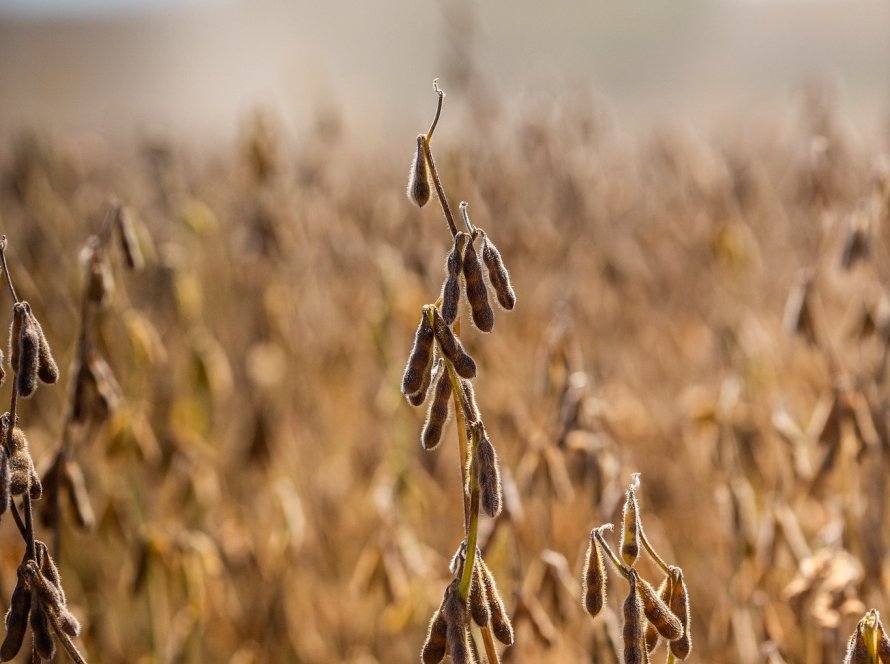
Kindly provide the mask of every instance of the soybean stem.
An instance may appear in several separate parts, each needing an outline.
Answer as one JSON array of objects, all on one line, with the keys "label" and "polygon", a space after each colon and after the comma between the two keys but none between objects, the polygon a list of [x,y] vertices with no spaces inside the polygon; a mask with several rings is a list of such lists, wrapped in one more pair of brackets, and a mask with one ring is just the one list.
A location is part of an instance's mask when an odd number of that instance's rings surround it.
[{"label": "soybean stem", "polygon": [[642,544],[650,556],[669,577],[671,576],[671,570],[664,560],[659,556],[652,546],[647,537],[641,524],[639,533]]}]

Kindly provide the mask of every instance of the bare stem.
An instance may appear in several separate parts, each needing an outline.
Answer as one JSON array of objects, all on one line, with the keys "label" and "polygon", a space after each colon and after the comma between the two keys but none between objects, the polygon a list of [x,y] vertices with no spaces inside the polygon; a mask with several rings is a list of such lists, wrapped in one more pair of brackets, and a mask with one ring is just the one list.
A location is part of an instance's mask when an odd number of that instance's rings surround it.
[{"label": "bare stem", "polygon": [[603,529],[612,526],[608,524],[604,526],[594,529],[594,535],[605,553],[617,571],[626,579],[630,579],[630,574],[628,568],[624,565],[605,540],[602,534]]},{"label": "bare stem", "polygon": [[6,253],[6,249],[8,244],[6,236],[0,236],[0,263],[2,263],[2,268],[8,288],[14,302],[18,303],[19,302],[7,264]]},{"label": "bare stem", "polygon": [[445,95],[444,91],[439,88],[438,83],[438,77],[433,82],[433,88],[438,97],[437,107],[435,115],[431,125],[426,135],[426,139],[427,143],[431,141],[433,133],[437,125],[441,112]]},{"label": "bare stem", "polygon": [[423,148],[429,167],[438,198],[451,233],[452,237],[457,234],[457,228],[440,179],[438,173],[428,140],[423,140]]},{"label": "bare stem", "polygon": [[494,643],[490,627],[488,626],[481,627],[481,631],[485,648],[488,664],[499,664],[500,660],[496,649]]},{"label": "bare stem", "polygon": [[472,236],[476,236],[476,227],[472,223],[467,212],[468,204],[466,201],[462,201],[459,205],[459,210],[463,218],[468,233]]},{"label": "bare stem", "polygon": [[667,575],[671,578],[671,570],[664,560],[659,556],[652,546],[648,539],[641,524],[639,533],[641,541],[645,549],[650,556]]}]

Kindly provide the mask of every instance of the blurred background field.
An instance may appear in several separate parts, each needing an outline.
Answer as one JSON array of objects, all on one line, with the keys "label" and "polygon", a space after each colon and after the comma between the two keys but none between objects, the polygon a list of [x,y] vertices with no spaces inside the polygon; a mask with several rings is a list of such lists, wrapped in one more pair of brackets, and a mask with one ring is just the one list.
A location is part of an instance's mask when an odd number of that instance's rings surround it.
[{"label": "blurred background field", "polygon": [[[475,389],[516,499],[483,539],[518,632],[507,662],[613,662],[621,594],[613,583],[612,615],[593,621],[581,610],[578,581],[589,528],[615,519],[630,472],[642,472],[641,506],[649,537],[665,558],[684,568],[693,607],[693,662],[841,662],[846,638],[867,607],[890,611],[886,478],[890,451],[890,390],[886,368],[890,329],[890,139],[888,5],[880,2],[658,2],[544,11],[535,3],[290,6],[276,3],[195,2],[183,7],[60,10],[0,1],[0,231],[9,237],[12,274],[40,318],[69,383],[83,279],[78,250],[101,226],[112,193],[137,215],[146,268],[124,271],[116,246],[109,255],[117,286],[98,338],[125,396],[115,409],[78,430],[74,455],[83,468],[96,523],[89,531],[63,516],[61,571],[90,662],[415,662],[461,533],[458,462],[452,424],[439,451],[424,453],[417,442],[422,418],[398,392],[420,307],[438,294],[450,238],[436,209],[411,207],[403,192],[415,136],[431,120],[435,74],[449,94],[433,146],[452,205],[467,199],[474,220],[496,240],[514,279],[518,308],[499,315],[490,339],[465,325],[464,341],[481,368]],[[19,411],[38,464],[51,458],[62,427],[65,389],[43,389]],[[0,598],[8,602],[22,548],[12,525],[0,528]]]}]

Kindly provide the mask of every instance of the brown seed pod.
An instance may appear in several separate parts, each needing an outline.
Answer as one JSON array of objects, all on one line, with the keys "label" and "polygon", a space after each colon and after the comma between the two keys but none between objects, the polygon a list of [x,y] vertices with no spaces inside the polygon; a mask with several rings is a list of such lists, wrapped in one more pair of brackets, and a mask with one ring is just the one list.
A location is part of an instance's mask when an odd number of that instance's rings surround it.
[{"label": "brown seed pod", "polygon": [[493,635],[502,643],[508,646],[513,645],[515,637],[513,627],[504,605],[493,576],[482,558],[477,557],[491,613],[491,627]]},{"label": "brown seed pod", "polygon": [[[10,491],[12,495],[21,495],[27,492],[31,492],[32,479],[36,478],[33,462],[29,452],[28,442],[22,429],[18,427],[14,427],[11,439],[11,446],[9,460],[10,482]],[[38,497],[42,492],[38,478],[37,483]],[[8,426],[8,414],[5,414],[4,429]],[[35,497],[32,492],[31,497]]]},{"label": "brown seed pod", "polygon": [[636,495],[636,488],[639,482],[638,474],[634,474],[631,484],[626,493],[626,498],[623,509],[622,520],[623,524],[621,540],[621,554],[627,566],[633,566],[639,556],[640,550],[639,536],[640,526],[639,510]]},{"label": "brown seed pod", "polygon": [[480,493],[480,505],[485,513],[492,518],[497,517],[502,508],[502,490],[498,458],[494,447],[488,438],[483,426],[481,435],[475,449],[475,462],[478,473],[478,478]]},{"label": "brown seed pod", "polygon": [[440,359],[437,366],[433,390],[433,397],[429,405],[426,419],[421,434],[421,443],[424,449],[429,450],[435,449],[441,440],[443,430],[449,415],[449,402],[452,391],[452,386],[443,361]]},{"label": "brown seed pod", "polygon": [[21,302],[25,311],[21,321],[18,343],[19,350],[16,377],[16,388],[19,395],[24,398],[30,397],[36,391],[39,363],[40,338],[36,324],[27,302]]},{"label": "brown seed pod", "polygon": [[60,604],[63,607],[67,606],[67,602],[65,594],[61,584],[60,574],[56,565],[49,553],[48,548],[45,543],[39,540],[35,540],[35,546],[40,572],[46,580],[54,586],[57,592]]},{"label": "brown seed pod", "polygon": [[121,248],[125,262],[128,268],[134,271],[139,271],[143,269],[144,265],[144,259],[135,230],[134,212],[131,208],[124,206],[119,208],[116,219],[118,228]]},{"label": "brown seed pod", "polygon": [[37,655],[44,660],[52,660],[55,654],[55,644],[52,637],[49,619],[47,615],[47,611],[42,605],[34,590],[32,590],[32,596],[30,616],[30,620],[34,649]]},{"label": "brown seed pod", "polygon": [[76,522],[83,530],[91,530],[95,524],[95,516],[86,487],[86,483],[80,466],[74,461],[70,459],[64,462],[63,473],[61,479],[74,512]]},{"label": "brown seed pod", "polygon": [[487,290],[483,276],[481,263],[471,240],[467,246],[464,254],[463,269],[466,296],[471,308],[472,319],[476,327],[483,332],[491,332],[494,324],[494,313],[488,301]]},{"label": "brown seed pod", "polygon": [[21,647],[28,624],[28,617],[31,607],[31,590],[20,570],[10,603],[10,607],[5,617],[6,633],[5,639],[0,647],[0,661],[10,661],[17,655]]},{"label": "brown seed pod", "polygon": [[469,379],[476,377],[477,369],[475,362],[465,351],[460,341],[446,323],[438,310],[434,308],[433,330],[443,354],[453,365],[459,376]]},{"label": "brown seed pod", "polygon": [[444,658],[446,653],[447,623],[442,613],[442,606],[434,613],[429,626],[427,636],[421,651],[421,657],[423,664],[439,664]]},{"label": "brown seed pod", "polygon": [[468,598],[471,617],[475,623],[481,627],[486,626],[491,622],[492,613],[486,591],[484,578],[481,570],[481,566],[478,561],[481,559],[481,553],[477,549],[476,556],[476,562],[474,566],[473,576]]},{"label": "brown seed pod", "polygon": [[[659,632],[651,622],[646,627],[645,639],[647,651],[651,653],[657,646],[659,639]],[[672,587],[671,578],[666,576],[660,585],[658,591],[658,596],[665,605],[669,607]]]},{"label": "brown seed pod", "polygon": [[40,324],[36,317],[32,314],[31,318],[36,328],[39,340],[38,353],[38,369],[37,374],[39,379],[46,384],[54,384],[58,382],[60,375],[59,368],[52,354],[50,347]]},{"label": "brown seed pod", "polygon": [[442,302],[441,313],[446,323],[451,326],[457,318],[460,295],[460,279],[463,269],[464,261],[463,256],[470,239],[469,234],[459,231],[454,237],[454,245],[447,258],[446,265],[446,280],[443,285],[442,292]]},{"label": "brown seed pod", "polygon": [[80,255],[81,260],[85,274],[87,300],[100,307],[105,307],[110,303],[115,287],[113,274],[107,256],[100,239],[96,236],[91,236],[87,241]]},{"label": "brown seed pod", "polygon": [[623,606],[624,627],[623,625],[624,659],[624,664],[642,664],[646,650],[643,642],[642,617],[642,609],[638,591],[638,573],[632,568],[628,580],[630,589]]},{"label": "brown seed pod", "polygon": [[645,579],[639,578],[638,583],[638,590],[642,602],[644,614],[649,622],[654,626],[660,635],[670,641],[678,639],[683,634],[683,628],[679,618],[672,613],[667,603],[661,599],[660,594]]},{"label": "brown seed pod", "polygon": [[11,478],[9,466],[8,457],[6,450],[6,433],[4,428],[2,435],[2,442],[0,442],[0,515],[4,514],[9,504],[10,496],[10,490]]},{"label": "brown seed pod", "polygon": [[678,567],[671,566],[672,578],[672,592],[670,604],[671,612],[679,618],[684,631],[680,638],[671,642],[670,647],[672,652],[677,659],[685,660],[689,655],[692,648],[691,625],[691,616],[687,589],[682,570]]},{"label": "brown seed pod", "polygon": [[10,326],[9,341],[9,358],[10,366],[14,374],[18,373],[20,352],[19,341],[21,334],[21,327],[28,310],[25,302],[18,302],[13,305],[13,319]]},{"label": "brown seed pod", "polygon": [[606,578],[603,554],[595,534],[596,528],[590,532],[588,547],[585,558],[585,563],[582,581],[583,598],[582,602],[584,607],[592,617],[596,617],[603,607],[606,599]]},{"label": "brown seed pod", "polygon": [[476,398],[473,386],[470,380],[461,378],[460,380],[464,398],[461,402],[465,416],[468,422],[481,422],[481,415]]},{"label": "brown seed pod", "polygon": [[455,664],[465,664],[472,660],[468,641],[467,618],[467,608],[459,593],[459,583],[457,579],[451,582],[446,592],[442,609],[447,625],[446,639],[448,649]]},{"label": "brown seed pod", "polygon": [[429,178],[428,166],[425,154],[425,147],[426,137],[423,133],[417,136],[417,145],[410,169],[407,190],[408,197],[413,203],[419,207],[423,207],[429,200],[431,192]]},{"label": "brown seed pod", "polygon": [[862,631],[862,624],[857,626],[856,630],[849,640],[845,658],[843,664],[874,664],[870,656]]},{"label": "brown seed pod", "polygon": [[877,647],[878,658],[882,664],[890,664],[890,639],[887,635],[882,624],[879,620],[878,625],[879,629]]},{"label": "brown seed pod", "polygon": [[37,563],[33,560],[27,560],[24,565],[24,575],[33,592],[32,602],[35,599],[47,609],[56,612],[64,608],[63,595],[58,588],[43,575],[39,568]]},{"label": "brown seed pod", "polygon": [[419,391],[423,382],[423,374],[431,361],[433,350],[432,344],[433,340],[433,331],[428,314],[430,308],[427,304],[422,310],[421,319],[416,332],[414,344],[410,353],[402,381],[402,392],[406,395],[412,395]]},{"label": "brown seed pod", "polygon": [[516,299],[515,293],[511,283],[509,275],[499,251],[482,230],[478,229],[483,238],[482,251],[482,259],[486,267],[489,279],[499,304],[504,310],[511,310],[515,307]]},{"label": "brown seed pod", "polygon": [[423,369],[421,385],[417,392],[413,394],[407,395],[407,399],[410,404],[415,407],[419,407],[426,399],[431,381],[434,358],[435,352],[430,352],[427,366]]},{"label": "brown seed pod", "polygon": [[2,385],[5,380],[6,372],[3,366],[4,356],[2,349],[0,349],[0,385]]}]

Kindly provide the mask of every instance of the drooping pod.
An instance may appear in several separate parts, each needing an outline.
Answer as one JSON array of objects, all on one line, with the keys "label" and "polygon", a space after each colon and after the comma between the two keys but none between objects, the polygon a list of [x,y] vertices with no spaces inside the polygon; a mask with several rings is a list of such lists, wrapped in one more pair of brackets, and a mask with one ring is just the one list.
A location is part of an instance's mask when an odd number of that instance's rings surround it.
[{"label": "drooping pod", "polygon": [[470,236],[463,232],[458,232],[454,237],[453,247],[446,260],[446,280],[443,285],[442,292],[442,302],[441,313],[446,323],[451,326],[457,318],[461,289],[460,284],[460,278],[463,271],[464,261],[464,253],[470,241]]},{"label": "drooping pod", "polygon": [[474,389],[471,381],[467,379],[460,379],[464,399],[461,402],[467,422],[481,422],[481,415],[476,398]]},{"label": "drooping pod", "polygon": [[419,407],[426,399],[429,389],[431,381],[433,365],[435,357],[434,350],[428,354],[428,361],[422,372],[422,378],[420,386],[416,393],[405,396],[409,403],[415,407]]},{"label": "drooping pod", "polygon": [[433,330],[443,354],[453,365],[458,375],[464,378],[475,378],[478,369],[473,359],[467,354],[458,338],[454,334],[450,327],[446,323],[438,309],[433,308]]},{"label": "drooping pod", "polygon": [[472,319],[476,327],[483,332],[491,332],[494,324],[494,313],[488,300],[487,290],[483,276],[481,263],[471,239],[465,250],[463,261],[463,270],[466,296],[471,308]]},{"label": "drooping pod", "polygon": [[590,532],[588,548],[585,557],[585,563],[583,577],[583,606],[592,617],[596,617],[603,607],[606,599],[606,579],[604,559],[599,543],[596,537],[596,528]]},{"label": "drooping pod", "polygon": [[34,649],[38,656],[44,660],[51,661],[55,654],[55,644],[50,629],[50,625],[46,610],[37,597],[36,590],[32,590],[32,597],[30,615],[31,630],[33,639]]},{"label": "drooping pod", "polygon": [[683,632],[683,628],[680,619],[670,609],[667,603],[663,600],[658,592],[644,579],[639,578],[638,583],[638,590],[642,603],[644,615],[661,636],[670,641],[679,639]]},{"label": "drooping pod", "polygon": [[456,579],[448,587],[443,606],[443,611],[447,626],[446,636],[447,646],[454,664],[465,664],[472,661],[470,647],[468,642],[467,615],[466,606],[460,596],[458,583]]},{"label": "drooping pod", "polygon": [[402,392],[406,395],[412,395],[419,391],[423,382],[423,375],[431,360],[433,351],[432,345],[434,336],[428,313],[430,308],[428,304],[422,308],[421,318],[415,336],[414,344],[410,353],[402,381]]},{"label": "drooping pod", "polygon": [[39,379],[46,384],[53,384],[57,383],[60,377],[59,368],[53,356],[48,342],[40,324],[36,317],[32,314],[31,318],[36,328],[39,340],[38,351],[38,367],[37,374]]},{"label": "drooping pod", "polygon": [[91,530],[95,524],[95,514],[91,505],[83,473],[79,465],[73,459],[66,459],[64,463],[61,479],[62,483],[74,512],[75,519],[79,527],[85,530]]},{"label": "drooping pod", "polygon": [[882,623],[878,619],[878,632],[877,649],[878,657],[881,663],[882,664],[890,664],[890,640],[885,631]]},{"label": "drooping pod", "polygon": [[509,646],[514,643],[514,630],[493,576],[482,558],[477,556],[491,613],[491,629],[495,637],[503,644]]},{"label": "drooping pod", "polygon": [[506,310],[511,310],[515,307],[516,299],[515,293],[510,280],[509,274],[500,253],[484,231],[478,229],[483,238],[483,242],[481,250],[483,261],[486,267],[490,283],[495,293],[499,305]]},{"label": "drooping pod", "polygon": [[692,648],[691,625],[691,615],[687,589],[682,571],[679,567],[671,566],[672,577],[672,592],[670,604],[671,612],[679,618],[683,629],[683,634],[679,639],[672,641],[670,645],[671,651],[678,659],[685,660],[689,655]]},{"label": "drooping pod", "polygon": [[446,653],[447,639],[447,623],[443,613],[445,597],[447,599],[447,591],[443,602],[433,615],[429,625],[427,636],[421,651],[421,659],[424,664],[439,664],[444,658]]},{"label": "drooping pod", "polygon": [[623,507],[622,520],[623,525],[620,548],[622,557],[628,566],[633,566],[639,556],[640,550],[639,533],[641,529],[638,503],[636,496],[636,488],[638,484],[638,474],[634,473],[631,485],[627,489],[625,502]]},{"label": "drooping pod", "polygon": [[17,363],[14,368],[16,372],[16,389],[20,397],[28,398],[36,391],[38,375],[40,344],[40,336],[29,306],[27,302],[20,302],[13,306],[17,311],[20,307],[22,312],[19,326]]},{"label": "drooping pod", "polygon": [[502,508],[502,489],[498,459],[495,449],[488,437],[484,427],[481,427],[481,434],[475,447],[475,464],[477,469],[480,494],[480,505],[485,513],[492,518],[498,516]]},{"label": "drooping pod", "polygon": [[417,145],[410,169],[407,190],[408,197],[413,203],[419,207],[423,207],[429,200],[431,192],[429,178],[429,174],[425,151],[426,136],[423,133],[417,136]]},{"label": "drooping pod", "polygon": [[15,658],[21,648],[28,624],[28,618],[31,607],[31,590],[25,579],[22,569],[20,567],[17,580],[10,602],[10,607],[5,617],[6,635],[0,649],[0,661],[6,662]]},{"label": "drooping pod", "polygon": [[[21,495],[27,492],[34,499],[39,499],[42,494],[42,488],[34,467],[33,461],[30,455],[27,439],[22,429],[14,426],[10,439],[10,444],[8,463],[10,481],[9,490],[12,496]],[[5,413],[2,417],[2,432],[5,439],[8,435],[8,428],[10,424],[10,413]]]},{"label": "drooping pod", "polygon": [[449,416],[449,402],[452,392],[452,387],[444,361],[440,359],[437,365],[433,389],[433,397],[429,405],[425,422],[421,434],[421,443],[424,449],[431,450],[438,446],[441,439],[443,430]]},{"label": "drooping pod", "polygon": [[134,214],[133,210],[125,206],[120,206],[117,212],[117,221],[121,248],[126,265],[130,270],[139,271],[143,269],[144,265],[144,259],[135,230]]},{"label": "drooping pod", "polygon": [[642,619],[643,619],[642,610],[638,589],[639,574],[634,569],[630,569],[628,580],[630,588],[623,606],[623,614],[624,624],[623,628],[624,658],[624,664],[641,664],[645,661],[644,656],[645,648],[643,642]]},{"label": "drooping pod", "polygon": [[873,664],[863,633],[861,622],[857,627],[856,630],[849,640],[848,643],[844,664]]},{"label": "drooping pod", "polygon": [[479,562],[481,559],[481,553],[477,549],[472,579],[468,599],[471,617],[475,623],[481,627],[487,626],[491,622],[492,614],[490,605],[485,586],[485,582]]},{"label": "drooping pod", "polygon": [[[665,605],[669,607],[671,597],[672,585],[672,580],[670,576],[666,576],[662,581],[657,592],[660,599]],[[645,639],[646,643],[647,651],[651,653],[657,645],[659,640],[659,633],[655,626],[650,621],[646,629]]]}]

